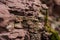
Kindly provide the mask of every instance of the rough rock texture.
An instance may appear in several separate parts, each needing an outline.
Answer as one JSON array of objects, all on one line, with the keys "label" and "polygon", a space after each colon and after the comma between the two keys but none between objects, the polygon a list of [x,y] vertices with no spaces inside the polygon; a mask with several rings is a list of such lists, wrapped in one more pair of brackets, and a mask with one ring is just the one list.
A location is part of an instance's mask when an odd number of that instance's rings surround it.
[{"label": "rough rock texture", "polygon": [[[48,19],[50,24],[50,25],[52,28],[57,30],[60,31],[59,29],[60,25],[60,18],[59,20],[60,16],[59,17],[60,10],[59,12],[60,8],[60,0],[55,1],[57,0],[52,1],[54,0],[45,0],[47,1],[43,0],[0,0],[0,40],[50,40],[50,36],[51,34],[45,31],[44,28],[44,18],[46,11],[47,8],[49,13]],[[59,15],[56,15],[57,14]]]}]

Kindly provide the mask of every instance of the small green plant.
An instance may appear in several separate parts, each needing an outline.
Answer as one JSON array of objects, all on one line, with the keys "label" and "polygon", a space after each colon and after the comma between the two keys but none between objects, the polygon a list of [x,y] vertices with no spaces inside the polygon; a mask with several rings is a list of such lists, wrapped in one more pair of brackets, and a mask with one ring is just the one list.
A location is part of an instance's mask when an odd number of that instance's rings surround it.
[{"label": "small green plant", "polygon": [[49,23],[48,18],[48,11],[46,9],[45,21],[45,30],[50,33],[52,33],[51,38],[50,36],[50,40],[60,40],[60,38],[58,32],[50,27],[48,21]]}]

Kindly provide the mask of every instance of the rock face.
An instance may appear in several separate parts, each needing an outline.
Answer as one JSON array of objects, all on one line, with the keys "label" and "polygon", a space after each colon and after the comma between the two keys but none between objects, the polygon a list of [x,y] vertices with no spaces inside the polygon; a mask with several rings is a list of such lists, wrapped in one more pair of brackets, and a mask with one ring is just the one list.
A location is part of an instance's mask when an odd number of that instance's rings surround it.
[{"label": "rock face", "polygon": [[50,21],[50,25],[54,30],[56,26],[58,30],[58,26],[60,25],[60,20],[58,15],[51,14],[50,16],[50,13],[54,13],[54,12],[57,13],[60,13],[58,11],[55,12],[55,11],[57,6],[58,9],[57,10],[60,10],[59,7],[60,9],[59,5],[60,7],[60,1],[59,0],[55,1],[57,0],[54,0],[55,3],[54,4],[52,0],[47,1],[47,0],[46,1],[42,0],[0,0],[0,40],[49,40],[49,38],[50,34],[46,32],[45,33],[44,26],[44,17],[47,9],[49,13],[50,12],[48,17],[49,23]]},{"label": "rock face", "polygon": [[60,5],[60,0],[54,0],[57,5]]},{"label": "rock face", "polygon": [[50,13],[58,15],[60,15],[59,13],[60,13],[59,9],[60,11],[60,0],[41,0],[42,3],[47,5],[49,8]]}]

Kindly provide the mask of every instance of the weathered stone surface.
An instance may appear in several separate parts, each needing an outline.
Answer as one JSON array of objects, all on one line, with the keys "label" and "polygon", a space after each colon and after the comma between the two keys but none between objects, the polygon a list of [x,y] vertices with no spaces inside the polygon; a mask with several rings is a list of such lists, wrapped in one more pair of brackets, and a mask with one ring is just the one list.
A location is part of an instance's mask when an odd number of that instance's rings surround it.
[{"label": "weathered stone surface", "polygon": [[[53,0],[55,1],[51,0],[0,0],[0,39],[2,40],[49,40],[49,38],[50,34],[47,32],[46,31],[44,28],[46,28],[44,26],[44,22],[46,11],[48,10],[49,13],[48,18],[49,23],[52,28],[57,30],[59,28],[60,22],[59,17],[60,19],[59,13],[60,13],[59,9],[60,11],[60,0]],[[59,15],[56,15],[57,14]],[[41,38],[42,36],[42,39]]]}]

